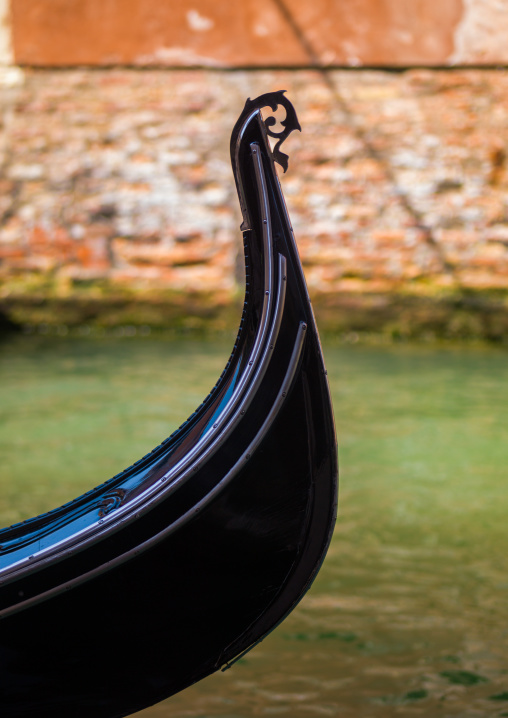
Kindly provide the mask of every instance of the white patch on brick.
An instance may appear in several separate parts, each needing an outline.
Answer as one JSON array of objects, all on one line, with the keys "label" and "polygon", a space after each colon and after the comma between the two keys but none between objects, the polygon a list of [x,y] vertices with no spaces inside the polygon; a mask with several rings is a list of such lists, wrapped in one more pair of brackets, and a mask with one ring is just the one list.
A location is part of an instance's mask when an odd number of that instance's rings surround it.
[{"label": "white patch on brick", "polygon": [[463,0],[463,16],[454,33],[454,41],[455,49],[448,61],[454,64],[472,64],[476,63],[495,64],[504,64],[508,62],[508,5],[506,0]]},{"label": "white patch on brick", "polygon": [[0,0],[0,65],[8,65],[13,63],[13,56],[11,38],[11,31],[10,14],[9,10],[10,0]]},{"label": "white patch on brick", "polygon": [[22,85],[24,82],[25,76],[23,71],[20,67],[12,65],[4,65],[0,64],[0,87],[14,87]]},{"label": "white patch on brick", "polygon": [[189,27],[193,30],[199,32],[205,32],[210,30],[214,25],[214,21],[206,16],[202,15],[195,9],[192,9],[187,12],[186,16]]},{"label": "white patch on brick", "polygon": [[44,166],[41,164],[23,164],[19,163],[11,165],[8,170],[7,174],[10,179],[21,181],[32,181],[42,179],[44,176]]}]

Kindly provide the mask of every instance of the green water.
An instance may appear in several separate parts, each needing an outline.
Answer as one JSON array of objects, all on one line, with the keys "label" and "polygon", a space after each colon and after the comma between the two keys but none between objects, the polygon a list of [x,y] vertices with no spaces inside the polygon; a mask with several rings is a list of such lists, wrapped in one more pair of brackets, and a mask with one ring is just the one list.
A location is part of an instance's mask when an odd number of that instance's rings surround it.
[{"label": "green water", "polygon": [[[508,716],[508,491],[508,358],[505,351],[485,348],[446,349],[402,346],[390,348],[324,346],[333,395],[340,446],[341,479],[338,526],[325,564],[308,596],[280,627],[230,671],[214,675],[165,702],[139,713],[140,718],[248,718],[259,716],[374,718],[389,716]],[[18,337],[0,345],[0,522],[8,524],[62,503],[120,470],[160,442],[196,407],[215,382],[229,356],[230,342],[173,342],[161,339],[52,339],[41,337]]]}]

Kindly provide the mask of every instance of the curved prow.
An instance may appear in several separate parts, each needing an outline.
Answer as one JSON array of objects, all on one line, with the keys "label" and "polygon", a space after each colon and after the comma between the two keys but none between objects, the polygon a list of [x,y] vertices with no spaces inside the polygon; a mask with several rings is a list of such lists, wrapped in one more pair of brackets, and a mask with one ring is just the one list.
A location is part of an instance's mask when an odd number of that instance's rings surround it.
[{"label": "curved prow", "polygon": [[[0,531],[0,702],[3,718],[68,718],[113,718],[135,712],[182,689],[227,664],[257,643],[282,620],[304,595],[322,563],[334,529],[337,493],[337,452],[332,408],[320,343],[290,222],[273,162],[287,168],[287,157],[279,147],[291,130],[300,129],[294,109],[281,91],[248,100],[231,137],[231,158],[243,216],[243,234],[246,264],[246,289],[244,309],[235,346],[224,371],[211,393],[178,431],[142,459],[106,483],[54,511]],[[261,110],[268,106],[274,113],[280,104],[287,110],[282,132],[275,132],[275,117],[262,118]],[[97,652],[97,625],[108,626],[108,638]],[[272,152],[268,137],[278,140]]]}]

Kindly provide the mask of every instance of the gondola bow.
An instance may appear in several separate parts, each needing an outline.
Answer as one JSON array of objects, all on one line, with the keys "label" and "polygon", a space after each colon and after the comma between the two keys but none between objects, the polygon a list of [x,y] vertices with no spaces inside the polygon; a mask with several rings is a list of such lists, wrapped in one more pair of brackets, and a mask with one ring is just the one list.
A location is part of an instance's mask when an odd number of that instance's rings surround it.
[{"label": "gondola bow", "polygon": [[[125,716],[172,695],[231,662],[262,639],[291,611],[312,583],[326,552],[336,519],[337,451],[330,395],[318,335],[290,223],[273,161],[287,168],[287,157],[279,148],[290,132],[299,127],[294,109],[281,91],[248,101],[231,135],[231,157],[242,213],[246,271],[246,292],[242,319],[233,352],[214,389],[187,421],[157,448],[123,472],[63,507],[0,531],[0,707],[2,718],[109,718]],[[282,132],[275,132],[273,115],[264,120],[261,109],[276,110],[280,104],[287,110]],[[272,152],[268,136],[278,139]]]}]

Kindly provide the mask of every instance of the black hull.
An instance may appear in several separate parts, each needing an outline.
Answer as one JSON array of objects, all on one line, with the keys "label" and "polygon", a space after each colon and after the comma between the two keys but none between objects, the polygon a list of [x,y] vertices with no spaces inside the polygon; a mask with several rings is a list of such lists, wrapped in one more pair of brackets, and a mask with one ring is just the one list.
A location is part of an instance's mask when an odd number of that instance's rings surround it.
[{"label": "black hull", "polygon": [[168,697],[227,664],[264,637],[291,611],[310,585],[323,560],[335,523],[337,476],[336,441],[328,386],[317,332],[289,222],[272,161],[285,161],[277,146],[272,156],[259,107],[285,104],[288,114],[284,136],[299,126],[291,106],[279,92],[248,102],[233,132],[230,150],[242,209],[247,272],[246,301],[238,338],[228,365],[211,394],[178,431],[137,464],[67,506],[0,532],[0,707],[3,718],[91,718],[122,717]]}]

